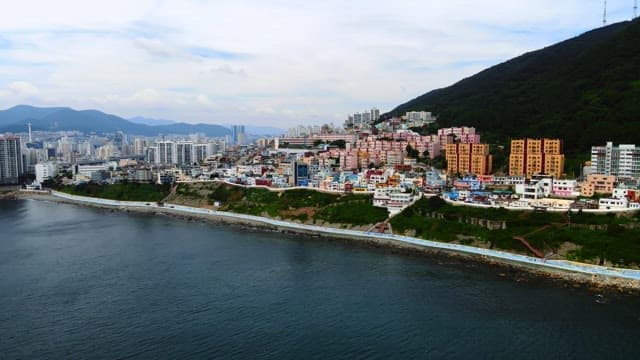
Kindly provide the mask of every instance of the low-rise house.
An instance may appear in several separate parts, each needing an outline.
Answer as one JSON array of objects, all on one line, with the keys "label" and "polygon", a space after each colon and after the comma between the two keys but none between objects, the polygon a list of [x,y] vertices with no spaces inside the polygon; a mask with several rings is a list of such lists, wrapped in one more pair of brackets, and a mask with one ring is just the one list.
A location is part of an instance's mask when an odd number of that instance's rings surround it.
[{"label": "low-rise house", "polygon": [[612,194],[612,198],[619,198],[619,199],[623,198],[627,199],[631,201],[637,201],[639,196],[638,190],[625,188],[615,188]]},{"label": "low-rise house", "polygon": [[559,180],[553,179],[552,192],[554,196],[571,198],[578,197],[581,193],[577,190],[578,184],[576,180]]},{"label": "low-rise house", "polygon": [[528,183],[522,184],[517,184],[515,187],[515,193],[524,199],[534,200],[549,197],[552,191],[552,186],[553,180],[551,177],[541,176],[534,176]]},{"label": "low-rise house", "polygon": [[629,207],[629,201],[625,198],[620,199],[614,198],[603,198],[599,199],[599,208],[602,209],[608,210],[613,209],[624,209]]},{"label": "low-rise house", "polygon": [[616,180],[615,176],[609,175],[590,174],[587,177],[586,181],[582,184],[581,189],[581,195],[587,197],[591,197],[597,194],[612,194]]}]

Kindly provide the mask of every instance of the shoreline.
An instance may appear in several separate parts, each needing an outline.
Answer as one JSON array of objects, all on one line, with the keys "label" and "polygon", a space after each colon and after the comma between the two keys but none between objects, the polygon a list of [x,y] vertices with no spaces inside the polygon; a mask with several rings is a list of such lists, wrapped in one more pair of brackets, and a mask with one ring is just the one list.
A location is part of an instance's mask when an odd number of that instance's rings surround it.
[{"label": "shoreline", "polygon": [[100,208],[150,214],[165,214],[188,220],[197,219],[222,224],[227,224],[278,232],[341,240],[366,245],[412,253],[440,255],[461,259],[466,259],[508,269],[510,274],[513,268],[534,276],[552,280],[566,281],[575,285],[618,290],[640,292],[640,270],[605,267],[559,260],[545,260],[507,252],[439,242],[397,235],[371,233],[360,231],[307,225],[262,217],[168,204],[160,206],[153,202],[130,202],[78,196],[53,191],[52,193],[19,192],[17,199],[31,199],[90,206]]}]

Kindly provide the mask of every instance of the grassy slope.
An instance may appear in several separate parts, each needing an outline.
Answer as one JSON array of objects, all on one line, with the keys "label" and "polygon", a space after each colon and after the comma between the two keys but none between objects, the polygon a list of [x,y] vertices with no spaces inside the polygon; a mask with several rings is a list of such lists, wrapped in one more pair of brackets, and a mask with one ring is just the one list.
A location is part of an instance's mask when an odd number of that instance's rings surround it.
[{"label": "grassy slope", "polygon": [[63,192],[75,195],[104,198],[107,199],[127,201],[145,201],[156,202],[161,200],[169,194],[170,190],[170,185],[165,185],[130,183],[122,183],[110,185],[100,185],[93,183],[87,183],[75,186],[64,186],[57,189]]},{"label": "grassy slope", "polygon": [[[591,262],[605,262],[619,265],[640,264],[640,230],[623,228],[639,221],[636,214],[634,217],[622,217],[610,215],[597,215],[584,213],[572,214],[569,219],[566,214],[546,212],[541,213],[518,211],[510,211],[503,209],[483,209],[448,205],[439,198],[423,198],[390,221],[396,233],[415,232],[415,236],[423,238],[449,242],[460,239],[458,235],[474,237],[492,248],[514,251],[529,254],[528,250],[512,237],[525,235],[548,225],[546,229],[526,237],[527,241],[536,248],[546,252],[555,252],[569,244],[577,245],[565,255],[570,259]],[[507,229],[489,230],[480,226],[465,223],[468,218],[473,218],[503,221]]]},{"label": "grassy slope", "polygon": [[372,224],[385,220],[388,212],[384,209],[373,207],[370,196],[346,194],[330,194],[311,190],[297,189],[280,192],[274,192],[259,188],[244,188],[226,184],[211,183],[209,184],[182,184],[177,188],[176,198],[169,201],[176,200],[180,203],[189,204],[207,199],[210,206],[215,202],[220,202],[220,209],[230,211],[254,215],[263,215],[293,220],[308,221],[321,221],[334,224],[342,224],[358,226]]}]

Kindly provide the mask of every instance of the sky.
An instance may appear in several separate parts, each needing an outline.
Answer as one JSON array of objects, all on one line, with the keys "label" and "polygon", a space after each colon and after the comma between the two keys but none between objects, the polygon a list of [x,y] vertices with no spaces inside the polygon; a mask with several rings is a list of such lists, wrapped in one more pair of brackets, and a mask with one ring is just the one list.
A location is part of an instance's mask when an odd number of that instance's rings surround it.
[{"label": "sky", "polygon": [[[300,124],[340,123],[351,113],[377,108],[384,112],[430,90],[450,85],[487,67],[602,26],[603,1],[595,0],[448,0],[444,1],[422,0],[325,0],[321,1],[287,0],[179,0],[39,1],[21,0],[4,3],[0,15],[0,110],[22,103],[39,106],[68,106],[78,109],[97,109],[124,117],[140,116],[196,123],[233,124],[287,127]],[[633,15],[633,0],[608,0],[608,23],[629,20]]]}]

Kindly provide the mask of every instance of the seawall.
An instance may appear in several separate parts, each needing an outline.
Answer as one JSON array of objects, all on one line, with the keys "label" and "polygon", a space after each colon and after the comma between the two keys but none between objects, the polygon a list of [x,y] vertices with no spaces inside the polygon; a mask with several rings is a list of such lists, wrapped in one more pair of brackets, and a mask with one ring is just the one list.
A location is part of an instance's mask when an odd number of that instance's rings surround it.
[{"label": "seawall", "polygon": [[[126,210],[155,213],[164,213],[176,215],[185,215],[222,222],[254,226],[276,231],[291,232],[316,236],[320,235],[335,238],[361,241],[376,244],[420,251],[437,252],[467,256],[486,262],[511,265],[538,273],[585,283],[631,289],[640,290],[640,270],[598,266],[561,260],[548,260],[496,250],[420,239],[406,236],[375,233],[344,229],[340,229],[295,223],[263,217],[169,204],[160,205],[154,202],[143,202],[121,201],[72,195],[55,191],[51,191],[51,200],[62,201]],[[40,194],[35,197],[49,198],[49,196]]]}]

